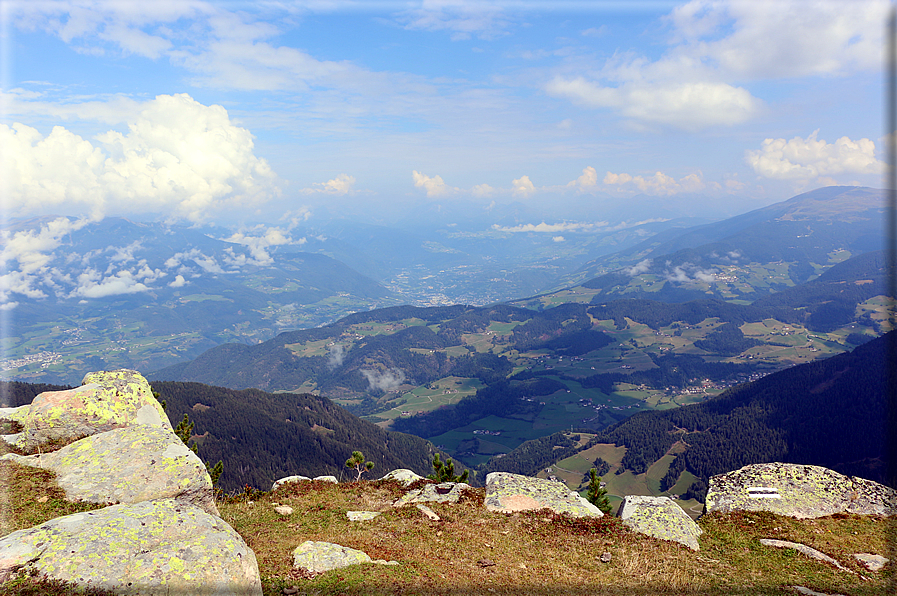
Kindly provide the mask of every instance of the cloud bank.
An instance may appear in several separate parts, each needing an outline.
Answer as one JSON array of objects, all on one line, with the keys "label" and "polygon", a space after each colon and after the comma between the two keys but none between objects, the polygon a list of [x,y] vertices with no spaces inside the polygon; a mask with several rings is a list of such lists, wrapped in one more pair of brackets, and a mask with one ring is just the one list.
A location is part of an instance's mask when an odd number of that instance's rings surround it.
[{"label": "cloud bank", "polygon": [[766,138],[758,151],[746,151],[745,160],[757,174],[767,178],[789,180],[811,180],[826,176],[836,176],[844,174],[881,174],[884,170],[885,164],[875,158],[875,142],[865,138],[854,141],[845,136],[830,144],[817,138],[818,129],[804,139],[796,136],[790,140]]}]

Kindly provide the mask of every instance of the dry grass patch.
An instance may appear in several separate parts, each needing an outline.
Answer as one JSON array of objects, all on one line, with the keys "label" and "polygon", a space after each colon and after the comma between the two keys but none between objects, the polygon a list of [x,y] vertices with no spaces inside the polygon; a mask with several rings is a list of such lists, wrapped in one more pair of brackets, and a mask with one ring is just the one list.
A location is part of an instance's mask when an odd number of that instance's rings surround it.
[{"label": "dry grass patch", "polygon": [[[723,596],[749,594],[796,594],[795,584],[822,592],[859,596],[888,593],[891,569],[875,574],[862,568],[851,555],[858,552],[888,553],[887,535],[891,521],[876,517],[842,516],[802,521],[759,512],[707,516],[699,522],[705,531],[699,553],[672,542],[657,540],[631,532],[616,518],[576,519],[543,511],[505,515],[486,511],[483,506],[484,488],[469,490],[459,504],[428,504],[442,519],[433,523],[412,505],[394,510],[390,504],[406,490],[397,483],[377,481],[336,485],[322,482],[305,482],[286,486],[272,494],[256,493],[249,498],[238,497],[220,505],[221,515],[239,531],[257,554],[266,595],[281,594],[284,587],[296,586],[301,594],[417,594],[421,595],[518,594],[550,595],[555,594],[659,594]],[[364,551],[373,558],[399,561],[399,566],[358,565],[313,576],[292,571],[292,550],[306,540],[331,542]],[[759,538],[775,538],[807,544],[835,558],[857,573],[850,574],[792,552],[760,545]],[[381,516],[367,522],[349,522],[345,512],[353,510],[382,511]],[[274,502],[294,508],[291,516],[281,516],[273,511]],[[599,559],[605,551],[612,555],[607,564]]]}]

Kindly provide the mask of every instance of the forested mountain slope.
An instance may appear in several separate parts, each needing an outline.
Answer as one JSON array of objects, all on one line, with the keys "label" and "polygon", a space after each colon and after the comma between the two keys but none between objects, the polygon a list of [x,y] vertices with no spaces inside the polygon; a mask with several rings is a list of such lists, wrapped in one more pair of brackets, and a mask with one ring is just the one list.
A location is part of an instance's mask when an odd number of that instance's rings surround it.
[{"label": "forested mountain slope", "polygon": [[673,486],[683,469],[705,481],[710,476],[751,464],[775,461],[825,466],[847,474],[883,481],[887,441],[887,397],[885,389],[888,341],[895,338],[891,333],[852,350],[828,359],[797,366],[733,388],[705,402],[672,410],[639,413],[600,434],[599,441],[627,447],[621,466],[636,473],[642,473],[679,441],[685,448],[670,465],[670,473],[661,483],[662,491]]},{"label": "forested mountain slope", "polygon": [[373,477],[378,477],[393,469],[408,468],[422,475],[431,472],[432,445],[421,438],[397,432],[387,432],[373,424],[359,419],[326,398],[305,394],[274,394],[252,389],[240,391],[194,383],[153,382],[152,386],[166,402],[169,418],[175,426],[186,412],[195,424],[194,431],[201,459],[214,464],[220,459],[225,464],[219,485],[226,491],[235,490],[247,484],[266,491],[276,479],[291,475],[334,475],[338,478],[346,472],[345,463],[355,450],[361,450],[368,461],[374,462]]}]

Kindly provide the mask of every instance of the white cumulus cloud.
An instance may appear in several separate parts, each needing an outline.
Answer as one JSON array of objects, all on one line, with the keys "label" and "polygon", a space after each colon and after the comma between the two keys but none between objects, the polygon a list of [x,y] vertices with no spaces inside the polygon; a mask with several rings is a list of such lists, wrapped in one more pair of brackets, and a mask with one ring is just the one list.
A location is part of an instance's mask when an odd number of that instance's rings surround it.
[{"label": "white cumulus cloud", "polygon": [[322,193],[333,195],[345,195],[350,193],[354,190],[354,186],[356,179],[352,176],[344,173],[339,175],[335,178],[323,183],[315,183],[314,188],[306,188],[300,191],[305,194]]},{"label": "white cumulus cloud", "polygon": [[513,191],[513,195],[526,197],[534,193],[536,189],[528,176],[525,175],[520,177],[522,178],[512,180]]},{"label": "white cumulus cloud", "polygon": [[594,167],[589,166],[585,168],[584,167],[582,175],[575,180],[568,183],[567,187],[574,187],[580,190],[587,190],[597,187],[598,179],[597,173]]},{"label": "white cumulus cloud", "polygon": [[45,137],[33,128],[17,122],[11,127],[0,124],[0,142],[5,148],[4,190],[7,208],[12,215],[26,215],[43,212],[88,213],[95,217],[135,211],[168,213],[171,217],[199,221],[210,219],[224,206],[258,203],[279,193],[275,175],[265,160],[255,156],[253,138],[249,131],[232,124],[224,107],[202,105],[185,94],[161,95],[146,103],[124,134],[114,130],[96,136],[96,145],[58,125]]},{"label": "white cumulus cloud", "polygon": [[678,180],[661,172],[657,172],[652,176],[646,177],[639,175],[633,176],[627,173],[616,174],[608,171],[603,180],[604,184],[630,190],[634,189],[646,194],[658,196],[668,196],[685,192],[695,192],[704,188],[705,184],[700,173],[688,175]]},{"label": "white cumulus cloud", "polygon": [[760,150],[745,152],[745,159],[758,175],[768,178],[780,179],[809,180],[846,174],[880,174],[886,165],[875,158],[875,145],[873,141],[863,138],[855,141],[845,136],[832,143],[817,138],[818,129],[806,138],[795,137],[789,140],[767,138],[762,143]]},{"label": "white cumulus cloud", "polygon": [[440,176],[430,177],[415,170],[412,174],[415,187],[425,189],[427,197],[434,197],[445,196],[457,190],[448,186]]}]

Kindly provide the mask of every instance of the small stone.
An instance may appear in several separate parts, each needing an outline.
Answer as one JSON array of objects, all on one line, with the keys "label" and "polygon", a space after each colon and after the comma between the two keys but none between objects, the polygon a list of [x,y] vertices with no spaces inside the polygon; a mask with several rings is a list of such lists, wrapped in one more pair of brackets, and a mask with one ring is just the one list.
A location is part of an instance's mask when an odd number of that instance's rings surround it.
[{"label": "small stone", "polygon": [[45,503],[48,501],[49,497],[45,495],[37,499],[37,501],[41,503]]},{"label": "small stone", "polygon": [[288,506],[277,506],[273,508],[277,513],[283,516],[287,516],[292,515],[293,511],[292,507]]},{"label": "small stone", "polygon": [[853,556],[870,571],[877,572],[881,570],[889,561],[889,559],[880,555],[867,553],[858,553]]},{"label": "small stone", "polygon": [[439,521],[440,517],[431,509],[425,505],[419,503],[415,505],[419,510],[427,516],[430,520],[435,521]]},{"label": "small stone", "polygon": [[486,558],[485,558],[478,560],[477,564],[481,567],[484,568],[494,566],[496,565],[496,563],[490,559]]},{"label": "small stone", "polygon": [[612,554],[608,552],[604,552],[600,557],[600,561],[603,563],[607,563],[611,562],[612,558]]},{"label": "small stone", "polygon": [[287,587],[283,588],[282,592],[283,594],[288,596],[290,595],[297,594],[299,590],[297,586],[293,586],[291,587]]}]

